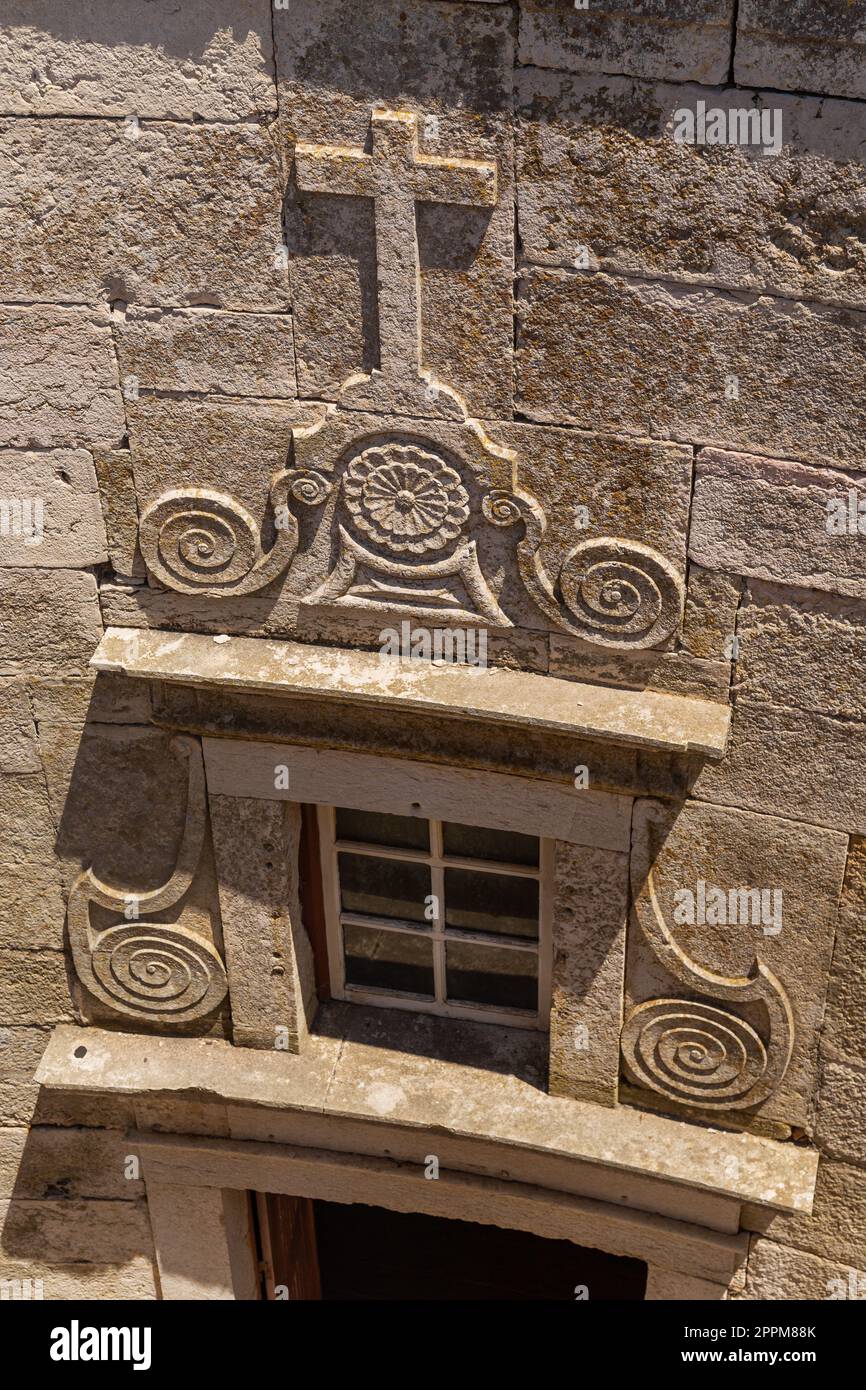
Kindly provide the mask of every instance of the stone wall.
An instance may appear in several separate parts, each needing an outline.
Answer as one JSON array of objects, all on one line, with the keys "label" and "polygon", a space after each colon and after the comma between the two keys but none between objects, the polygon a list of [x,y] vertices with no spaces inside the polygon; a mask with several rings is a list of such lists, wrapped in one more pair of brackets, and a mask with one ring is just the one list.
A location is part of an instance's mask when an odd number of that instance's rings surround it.
[{"label": "stone wall", "polygon": [[[188,774],[170,691],[87,671],[105,625],[374,645],[380,623],[308,603],[329,576],[333,529],[296,496],[296,550],[277,568],[274,478],[294,464],[349,380],[379,367],[392,307],[376,297],[376,250],[393,255],[369,199],[309,187],[310,146],[365,146],[376,106],[413,110],[425,155],[497,167],[497,198],[419,206],[420,358],[430,390],[408,410],[398,391],[348,405],[375,426],[425,411],[444,443],[471,417],[499,453],[515,459],[516,490],[541,500],[547,525],[536,556],[554,580],[566,576],[576,539],[649,548],[658,584],[674,593],[674,620],[641,647],[587,639],[564,599],[547,618],[516,583],[506,533],[479,541],[493,660],[539,674],[680,693],[734,705],[732,741],[721,763],[665,776],[621,749],[598,761],[600,785],[685,806],[667,850],[682,879],[741,873],[796,900],[796,928],[770,951],[793,992],[799,1043],[783,1094],[764,1117],[783,1142],[815,1141],[822,1155],[813,1217],[744,1216],[753,1239],[741,1298],[825,1298],[866,1280],[866,957],[861,922],[866,896],[866,707],[861,678],[866,640],[864,433],[866,325],[866,4],[856,0],[635,0],[630,6],[565,0],[328,0],[111,3],[6,0],[0,32],[0,663],[0,1198],[4,1215],[0,1279],[43,1279],[46,1297],[155,1297],[146,1202],[124,1135],[141,1118],[127,1107],[39,1098],[31,1076],[55,1023],[111,1020],[76,979],[64,942],[67,893],[83,868],[137,896],[171,879],[186,818]],[[204,565],[168,558],[167,495],[206,492],[216,528],[249,526],[248,566],[218,595]],[[754,112],[780,146],[677,143],[678,111]],[[216,950],[222,937],[209,825],[184,912]],[[708,969],[747,970],[755,941],[702,940]],[[553,753],[527,753],[537,773],[564,778]],[[45,534],[26,533],[24,508],[41,498]],[[414,749],[427,734],[384,729],[380,738]],[[629,945],[636,978],[654,980],[634,935]],[[631,1076],[627,1104],[662,1104]],[[225,1007],[207,1025],[214,1036],[230,1035]]]}]

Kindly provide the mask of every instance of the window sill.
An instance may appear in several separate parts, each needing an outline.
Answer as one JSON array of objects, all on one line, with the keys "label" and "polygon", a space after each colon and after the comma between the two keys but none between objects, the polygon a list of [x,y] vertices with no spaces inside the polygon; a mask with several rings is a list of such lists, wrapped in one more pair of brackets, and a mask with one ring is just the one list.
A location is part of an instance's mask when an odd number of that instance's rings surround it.
[{"label": "window sill", "polygon": [[347,1026],[333,1013],[327,1036],[320,1027],[300,1056],[241,1048],[221,1040],[146,1036],[66,1025],[55,1027],[35,1079],[51,1091],[156,1100],[160,1129],[316,1147],[346,1153],[383,1153],[399,1162],[416,1160],[435,1131],[436,1151],[445,1166],[582,1194],[736,1232],[742,1202],[786,1213],[811,1211],[819,1156],[814,1150],[750,1135],[706,1128],[624,1106],[609,1108],[543,1093],[530,1055],[517,1058],[512,1030],[496,1029],[485,1056],[468,1063],[456,1047],[454,1025],[448,1024],[449,1054],[437,1056],[406,1046],[407,1015],[377,1011],[374,1029],[365,1031],[364,1010],[357,1009]]},{"label": "window sill", "polygon": [[168,633],[156,630],[108,628],[90,663],[95,670],[174,684],[292,697],[312,696],[324,700],[446,716],[575,735],[604,742],[718,760],[725,752],[731,715],[729,706],[687,696],[597,686],[497,667],[441,666],[359,651],[253,638]]}]

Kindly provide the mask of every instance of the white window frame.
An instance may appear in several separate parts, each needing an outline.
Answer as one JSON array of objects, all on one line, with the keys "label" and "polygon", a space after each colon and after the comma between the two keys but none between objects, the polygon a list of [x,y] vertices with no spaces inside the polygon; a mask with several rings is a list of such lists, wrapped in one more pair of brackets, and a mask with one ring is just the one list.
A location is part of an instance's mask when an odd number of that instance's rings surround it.
[{"label": "white window frame", "polygon": [[[322,804],[317,807],[320,843],[331,994],[338,1000],[548,1032],[551,997],[554,840],[539,836],[539,867],[445,855],[442,842],[442,820],[427,816],[422,817],[430,826],[430,850],[398,848],[336,839],[336,807]],[[422,935],[433,942],[435,1000],[419,996],[392,994],[346,983],[342,927],[353,924],[408,934],[407,927],[384,917],[344,912],[341,907],[338,861],[338,852],[350,852],[374,857],[426,864],[430,869],[432,894],[445,913],[444,875],[446,868],[460,868],[534,879],[539,884],[539,929],[538,942],[478,932],[462,932],[445,928],[444,915],[433,920]],[[459,1004],[445,999],[445,944],[450,938],[532,953],[538,960],[538,1011],[535,1015],[485,1004]]]}]

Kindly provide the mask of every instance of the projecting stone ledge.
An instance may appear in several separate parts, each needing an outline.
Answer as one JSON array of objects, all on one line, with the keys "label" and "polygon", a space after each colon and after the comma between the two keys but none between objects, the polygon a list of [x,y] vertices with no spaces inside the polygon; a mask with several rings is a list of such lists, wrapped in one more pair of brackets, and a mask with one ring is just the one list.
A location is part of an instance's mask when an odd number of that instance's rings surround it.
[{"label": "projecting stone ledge", "polygon": [[323,699],[534,728],[671,753],[701,755],[717,761],[724,754],[730,722],[729,706],[679,695],[597,686],[500,668],[408,661],[373,653],[254,638],[169,633],[153,630],[108,628],[90,663],[95,670],[178,684],[292,697],[317,696]]},{"label": "projecting stone ledge", "polygon": [[[406,1052],[398,1022],[391,1036],[380,1034],[374,1047],[356,1032],[333,1027],[329,1035],[311,1035],[302,1056],[240,1048],[220,1039],[146,1036],[63,1024],[55,1028],[34,1078],[46,1091],[134,1099],[145,1115],[148,1101],[159,1101],[159,1127],[182,1134],[190,1121],[188,1105],[198,1106],[195,1132],[347,1151],[388,1153],[395,1158],[428,1152],[416,1142],[405,1148],[399,1136],[419,1136],[427,1147],[432,1132],[440,1145],[454,1141],[453,1166],[553,1186],[623,1203],[633,1182],[652,1184],[635,1203],[661,1212],[659,1184],[671,1184],[680,1195],[668,1213],[686,1221],[697,1217],[684,1206],[685,1193],[723,1203],[704,1210],[704,1218],[733,1233],[739,1224],[738,1212],[723,1214],[724,1205],[744,1203],[787,1213],[811,1212],[818,1164],[817,1151],[744,1133],[723,1132],[622,1106],[612,1108],[546,1094],[523,1077],[450,1058]],[[592,1174],[607,1175],[603,1184],[592,1182]]]}]

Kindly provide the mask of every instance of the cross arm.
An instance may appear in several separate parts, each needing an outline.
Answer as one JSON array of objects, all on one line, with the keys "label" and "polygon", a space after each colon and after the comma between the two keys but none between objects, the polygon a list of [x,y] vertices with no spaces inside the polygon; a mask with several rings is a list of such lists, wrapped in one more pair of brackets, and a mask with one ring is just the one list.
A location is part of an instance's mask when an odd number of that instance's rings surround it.
[{"label": "cross arm", "polygon": [[298,187],[304,192],[369,197],[374,196],[376,191],[373,176],[373,159],[361,149],[332,145],[298,143],[295,149],[295,162]]},{"label": "cross arm", "polygon": [[414,196],[420,201],[477,206],[494,206],[497,201],[497,164],[476,160],[422,156],[418,156],[414,168]]}]

